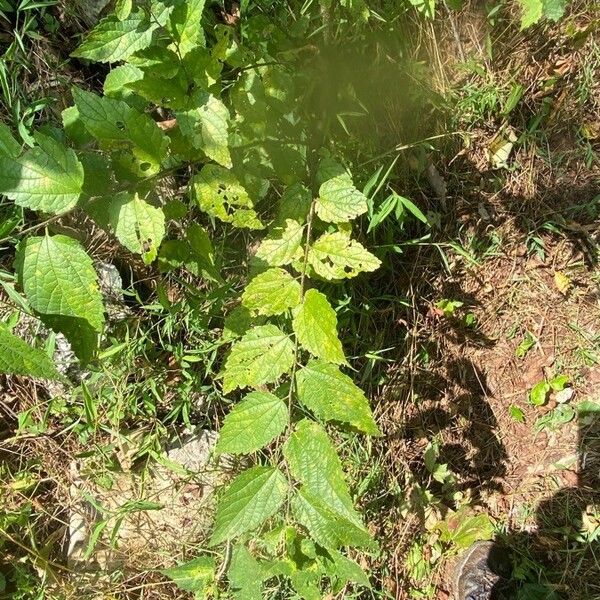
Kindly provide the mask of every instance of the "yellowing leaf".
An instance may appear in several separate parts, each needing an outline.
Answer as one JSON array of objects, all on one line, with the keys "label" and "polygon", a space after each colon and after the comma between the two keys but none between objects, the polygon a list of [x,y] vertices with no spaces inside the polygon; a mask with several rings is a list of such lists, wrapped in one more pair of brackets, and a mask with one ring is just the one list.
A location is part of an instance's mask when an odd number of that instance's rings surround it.
[{"label": "yellowing leaf", "polygon": [[293,322],[293,327],[301,345],[313,355],[326,361],[338,364],[346,364],[346,359],[337,332],[337,317],[335,312],[324,295],[316,290],[312,289],[307,291],[301,306],[296,311]]},{"label": "yellowing leaf", "polygon": [[231,158],[228,147],[228,131],[229,111],[222,101],[211,94],[203,93],[200,98],[198,107],[188,111],[176,113],[177,121],[183,134],[189,138],[193,146],[203,151],[207,156],[228,169],[232,166]]},{"label": "yellowing leaf", "polygon": [[563,295],[567,295],[570,290],[572,286],[572,282],[570,278],[566,275],[559,271],[554,272],[554,282],[557,288]]},{"label": "yellowing leaf", "polygon": [[268,237],[262,241],[256,253],[256,257],[264,261],[271,266],[281,266],[291,263],[299,250],[304,230],[304,226],[297,222],[291,219],[287,219],[285,223],[285,228],[275,228]]},{"label": "yellowing leaf", "polygon": [[153,206],[135,194],[122,192],[110,200],[108,211],[110,224],[118,240],[130,251],[141,255],[145,263],[149,264],[155,260],[160,245],[165,234],[165,218],[162,209]]},{"label": "yellowing leaf", "polygon": [[[38,146],[27,151],[22,157],[0,156],[0,192],[20,206],[53,214],[60,214],[73,208],[79,199],[84,181],[83,167],[73,150],[50,137],[37,133],[35,137]],[[15,148],[11,145],[9,150],[13,155]]]},{"label": "yellowing leaf", "polygon": [[223,392],[227,393],[237,388],[252,387],[274,382],[291,369],[294,358],[294,346],[289,337],[274,324],[253,327],[238,341],[234,343],[225,364],[223,372]]},{"label": "yellowing leaf", "polygon": [[271,268],[253,278],[246,288],[242,296],[242,304],[250,310],[260,315],[277,315],[297,306],[301,299],[301,286],[288,272],[280,268]]},{"label": "yellowing leaf", "polygon": [[244,227],[252,229],[259,229],[264,228],[253,208],[253,204],[246,190],[233,173],[223,167],[211,164],[203,166],[200,173],[196,175],[192,183],[194,196],[200,208],[211,216],[218,218],[222,221],[231,223],[237,227]]},{"label": "yellowing leaf", "polygon": [[315,206],[316,213],[323,221],[337,223],[347,222],[362,214],[367,213],[367,198],[354,187],[351,177],[340,164],[330,159],[324,159],[319,166],[318,177],[321,184],[319,190],[319,196],[316,201]]},{"label": "yellowing leaf", "polygon": [[308,260],[317,275],[329,280],[352,278],[362,272],[375,271],[381,264],[379,259],[366,250],[359,242],[350,239],[345,233],[337,232],[324,234],[314,242],[309,249]]}]

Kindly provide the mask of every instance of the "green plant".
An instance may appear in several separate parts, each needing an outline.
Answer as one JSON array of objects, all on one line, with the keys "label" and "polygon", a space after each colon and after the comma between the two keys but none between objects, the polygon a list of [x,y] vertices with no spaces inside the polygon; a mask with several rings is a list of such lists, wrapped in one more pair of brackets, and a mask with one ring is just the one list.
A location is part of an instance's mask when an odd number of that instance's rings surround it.
[{"label": "green plant", "polygon": [[[358,190],[327,136],[327,121],[314,126],[311,102],[300,93],[306,83],[294,65],[294,51],[279,22],[267,20],[260,11],[245,17],[240,37],[230,27],[212,22],[202,0],[118,2],[114,13],[101,21],[72,55],[80,60],[116,64],[105,78],[103,95],[73,87],[74,104],[63,112],[63,129],[47,125],[33,134],[33,147],[24,151],[5,125],[0,125],[0,191],[19,208],[37,212],[39,219],[24,231],[7,234],[6,242],[17,242],[14,275],[23,300],[21,309],[68,339],[81,364],[100,370],[101,357],[123,351],[104,342],[107,319],[92,258],[80,241],[54,228],[72,218],[90,219],[148,266],[156,261],[164,277],[183,269],[213,294],[231,306],[233,286],[221,275],[211,229],[236,239],[236,230],[262,231],[271,223],[251,262],[251,279],[241,295],[241,304],[227,312],[222,338],[214,342],[210,351],[232,344],[221,369],[222,393],[238,399],[238,390],[250,390],[224,419],[217,452],[254,455],[254,465],[237,475],[220,497],[210,547],[226,549],[164,572],[184,589],[216,592],[226,572],[231,591],[244,598],[272,578],[285,579],[302,598],[319,598],[323,586],[337,592],[349,583],[368,585],[368,577],[341,550],[353,546],[371,551],[377,548],[353,502],[329,429],[333,425],[371,435],[379,434],[365,395],[341,369],[349,365],[337,332],[337,316],[326,295],[317,288],[377,269],[381,262],[353,237],[351,221],[368,212],[368,198]],[[7,327],[0,330],[0,368],[4,373],[62,379],[43,348],[25,343]],[[76,393],[83,440],[98,428],[97,406],[86,383]],[[171,346],[185,374],[188,364],[200,359],[196,348]],[[209,296],[182,279],[186,300],[199,304]],[[176,183],[187,188],[187,201],[169,199],[168,188]],[[396,212],[406,209],[425,219],[410,201],[395,195]],[[159,288],[160,311],[176,310],[165,291]],[[95,528],[89,551],[107,524],[106,518]],[[296,24],[301,40],[307,23]]]}]

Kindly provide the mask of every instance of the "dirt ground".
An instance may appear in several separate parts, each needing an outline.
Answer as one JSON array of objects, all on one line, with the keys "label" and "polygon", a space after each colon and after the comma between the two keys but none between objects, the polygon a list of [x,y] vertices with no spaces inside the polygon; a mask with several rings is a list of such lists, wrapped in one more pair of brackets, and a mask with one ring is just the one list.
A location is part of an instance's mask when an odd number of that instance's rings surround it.
[{"label": "dirt ground", "polygon": [[[457,233],[476,260],[454,255],[446,269],[428,272],[425,257],[422,266],[430,276],[425,292],[416,298],[407,326],[405,359],[393,367],[395,374],[383,394],[379,409],[391,445],[386,449],[391,477],[414,498],[414,489],[432,489],[437,501],[415,503],[422,508],[408,513],[399,508],[378,524],[393,543],[394,566],[387,580],[388,588],[397,598],[421,597],[407,590],[406,581],[411,579],[407,550],[415,537],[426,532],[422,555],[438,565],[429,578],[440,600],[452,597],[453,553],[436,560],[436,535],[432,535],[430,523],[443,518],[457,505],[468,504],[474,513],[489,514],[507,551],[524,572],[542,571],[559,597],[581,600],[600,597],[600,548],[597,538],[581,538],[597,528],[600,502],[600,414],[583,411],[590,401],[600,408],[600,271],[595,259],[600,223],[596,216],[572,207],[597,204],[600,193],[598,173],[594,168],[582,172],[575,185],[556,179],[553,186],[536,188],[529,195],[487,194],[484,188],[473,188],[455,201]],[[435,439],[439,446],[438,463],[446,465],[455,478],[450,491],[433,480],[425,467],[424,455],[428,442]],[[563,391],[548,391],[543,406],[533,406],[529,400],[532,387],[558,377],[567,382]],[[539,234],[537,247],[526,224],[539,225],[547,220],[560,223],[562,227]],[[442,298],[458,303],[452,315],[439,307]],[[418,254],[413,269],[420,272]]]}]

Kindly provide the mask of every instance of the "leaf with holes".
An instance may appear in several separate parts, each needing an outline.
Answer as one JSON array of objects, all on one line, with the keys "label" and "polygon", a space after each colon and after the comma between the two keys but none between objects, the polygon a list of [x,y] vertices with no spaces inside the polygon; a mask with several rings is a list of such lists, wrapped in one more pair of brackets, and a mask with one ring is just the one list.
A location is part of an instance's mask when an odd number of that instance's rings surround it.
[{"label": "leaf with holes", "polygon": [[351,177],[340,164],[330,159],[324,159],[319,166],[317,176],[320,183],[319,194],[315,204],[316,213],[323,221],[335,223],[347,222],[367,212],[367,197],[354,187]]},{"label": "leaf with holes", "polygon": [[[20,206],[53,214],[61,214],[73,208],[80,197],[84,180],[83,168],[74,151],[52,138],[38,133],[34,135],[38,146],[29,150],[21,158],[4,157],[0,156],[0,193],[4,194]],[[8,148],[9,152],[15,152],[15,146]]]},{"label": "leaf with holes", "polygon": [[46,379],[57,380],[61,378],[54,365],[50,357],[42,350],[32,347],[23,340],[13,334],[4,326],[0,324],[0,373],[24,375]]},{"label": "leaf with holes", "polygon": [[287,218],[285,228],[275,228],[268,237],[261,242],[256,254],[257,258],[264,261],[271,266],[282,266],[291,263],[297,255],[301,243],[304,230],[304,226],[293,220]]},{"label": "leaf with holes", "polygon": [[301,298],[301,285],[286,271],[279,268],[272,268],[254,277],[247,286],[242,296],[242,304],[247,308],[257,314],[269,316],[281,314],[299,305]]},{"label": "leaf with holes", "polygon": [[381,264],[380,260],[368,251],[358,242],[351,239],[343,232],[325,233],[313,243],[308,252],[308,261],[316,274],[328,280],[336,280],[356,277],[359,273],[377,270]]},{"label": "leaf with holes", "polygon": [[340,340],[337,334],[337,317],[326,296],[317,290],[312,289],[307,291],[300,307],[295,312],[293,323],[293,328],[301,345],[313,355],[326,361],[338,364],[347,364]]},{"label": "leaf with holes", "polygon": [[70,56],[83,58],[99,62],[117,62],[126,59],[134,53],[149,46],[152,42],[153,33],[160,25],[155,22],[150,22],[142,12],[137,12],[120,21],[116,16],[108,17],[101,21],[90,33],[83,42]]},{"label": "leaf with holes", "polygon": [[110,224],[118,240],[130,251],[141,255],[146,264],[152,263],[155,259],[160,245],[165,234],[165,218],[162,209],[153,206],[144,200],[136,193],[122,192],[110,200],[108,211]]},{"label": "leaf with holes", "polygon": [[233,173],[221,166],[210,164],[204,166],[199,174],[195,176],[192,182],[193,193],[200,208],[211,216],[232,224],[237,227],[243,227],[253,229],[261,229],[263,226],[253,209],[253,204],[246,190]]},{"label": "leaf with holes", "polygon": [[284,431],[288,421],[288,411],[284,401],[270,393],[256,391],[248,394],[241,402],[237,404],[225,418],[216,449],[218,453],[242,454],[256,451],[266,446],[274,439]]},{"label": "leaf with holes", "polygon": [[209,543],[212,547],[224,541],[233,539],[248,531],[255,530],[278,511],[287,496],[288,482],[284,475],[276,468],[260,466],[255,466],[243,472],[235,478],[221,497],[218,504],[215,521],[215,528]]},{"label": "leaf with holes", "polygon": [[298,396],[301,403],[314,412],[317,417],[326,421],[336,421],[347,423],[368,434],[379,435],[380,433],[374,420],[367,400],[363,392],[353,382],[351,378],[341,372],[337,366],[323,361],[314,359],[308,362],[306,366],[299,370],[296,376],[298,388]]},{"label": "leaf with holes", "polygon": [[273,383],[290,370],[294,360],[294,346],[289,337],[274,324],[252,327],[239,341],[234,343],[225,364],[223,372],[223,392],[227,393],[237,388],[254,387],[267,383]]},{"label": "leaf with holes", "polygon": [[189,138],[193,146],[201,150],[209,157],[224,167],[231,168],[232,164],[228,146],[228,131],[229,111],[222,101],[211,94],[202,93],[200,98],[198,107],[188,111],[176,113],[176,118],[183,135]]}]

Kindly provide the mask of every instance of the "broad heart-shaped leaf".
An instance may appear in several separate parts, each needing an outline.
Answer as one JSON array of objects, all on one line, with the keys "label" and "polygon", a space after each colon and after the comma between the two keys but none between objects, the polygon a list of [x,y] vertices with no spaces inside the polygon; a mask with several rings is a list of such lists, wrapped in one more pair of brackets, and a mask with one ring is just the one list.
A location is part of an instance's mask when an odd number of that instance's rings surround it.
[{"label": "broad heart-shaped leaf", "polygon": [[205,3],[205,0],[183,0],[176,5],[170,19],[170,28],[172,36],[174,40],[174,45],[178,52],[182,57],[192,50],[197,44],[204,45],[205,42],[203,30],[201,24],[201,18]]},{"label": "broad heart-shaped leaf", "polygon": [[340,460],[334,447],[324,429],[317,423],[305,419],[300,421],[284,447],[284,454],[292,476],[312,495],[319,498],[332,510],[358,527],[366,531],[359,515],[355,509],[345,481]]},{"label": "broad heart-shaped leaf", "polygon": [[293,321],[293,328],[301,345],[313,355],[326,361],[338,364],[347,364],[340,340],[337,334],[337,315],[324,294],[314,289],[310,289],[306,293],[302,303],[295,313]]},{"label": "broad heart-shaped leaf", "polygon": [[306,366],[299,370],[296,376],[299,400],[319,418],[326,421],[332,420],[346,423],[368,434],[379,435],[380,433],[374,420],[367,400],[364,394],[353,382],[351,378],[341,372],[337,366],[317,359],[308,362]]},{"label": "broad heart-shaped leaf", "polygon": [[38,146],[29,150],[21,158],[0,157],[0,191],[20,206],[53,214],[60,214],[69,210],[75,206],[81,193],[84,179],[84,170],[74,151],[54,139],[38,133],[34,136]]},{"label": "broad heart-shaped leaf", "polygon": [[320,183],[319,194],[315,204],[316,213],[323,221],[335,223],[347,222],[367,212],[367,198],[358,190],[354,186],[351,177],[340,164],[330,159],[325,159],[320,163],[317,176]]},{"label": "broad heart-shaped leaf", "polygon": [[221,497],[218,504],[215,521],[215,528],[209,543],[212,547],[224,541],[238,537],[244,533],[258,528],[270,517],[274,515],[286,499],[288,488],[288,483],[284,475],[276,468],[260,466],[255,466],[243,472],[235,478]]},{"label": "broad heart-shaped leaf", "polygon": [[81,121],[90,134],[106,148],[120,148],[131,144],[133,153],[139,161],[141,170],[149,176],[157,172],[162,161],[166,156],[169,140],[155,123],[146,115],[139,112],[123,101],[104,96],[102,97],[78,88],[73,88],[72,93]]},{"label": "broad heart-shaped leaf", "polygon": [[160,573],[173,580],[177,587],[183,591],[196,592],[202,594],[201,597],[206,593],[215,581],[215,562],[213,557],[202,556],[179,565],[169,568],[161,570]]},{"label": "broad heart-shaped leaf", "polygon": [[19,246],[16,263],[19,280],[31,306],[48,326],[63,333],[71,343],[76,354],[84,362],[88,361],[97,345],[98,333],[102,330],[104,319],[102,299],[92,261],[83,248],[76,240],[63,235],[47,236],[41,237],[31,237],[24,240]]},{"label": "broad heart-shaped leaf", "polygon": [[369,252],[358,242],[349,238],[344,232],[325,233],[313,243],[308,252],[308,260],[317,275],[328,280],[335,280],[354,277],[362,272],[375,271],[381,264],[380,260]]},{"label": "broad heart-shaped leaf", "polygon": [[286,271],[279,268],[272,268],[254,277],[247,286],[242,296],[242,304],[247,308],[257,314],[269,316],[281,314],[299,304],[301,299],[301,285]]},{"label": "broad heart-shaped leaf", "polygon": [[233,344],[223,370],[223,392],[227,393],[237,388],[254,387],[267,383],[272,383],[292,368],[294,357],[294,345],[288,336],[275,325],[270,324],[253,327],[238,341]]},{"label": "broad heart-shaped leaf", "polygon": [[270,393],[254,391],[248,394],[241,402],[237,404],[225,418],[216,449],[217,453],[225,453],[240,454],[254,452],[268,445],[272,440],[283,432],[288,422],[288,411],[286,405],[281,399]]},{"label": "broad heart-shaped leaf", "polygon": [[262,241],[256,253],[256,257],[264,261],[271,266],[282,266],[291,263],[299,250],[302,240],[304,226],[297,222],[291,219],[287,219],[285,223],[285,228],[275,228],[268,237]]},{"label": "broad heart-shaped leaf", "polygon": [[46,379],[61,379],[50,357],[44,351],[32,347],[23,340],[11,333],[7,328],[0,324],[0,373],[22,375],[26,375]]},{"label": "broad heart-shaped leaf", "polygon": [[145,263],[149,264],[155,260],[160,245],[165,234],[165,218],[162,209],[153,206],[141,198],[137,193],[121,192],[110,200],[108,211],[110,224],[118,240],[129,250],[134,253],[141,254]]},{"label": "broad heart-shaped leaf", "polygon": [[325,548],[334,549],[344,546],[355,546],[367,548],[373,548],[375,544],[367,531],[348,520],[330,508],[324,500],[310,493],[304,486],[293,496],[291,504],[293,514],[298,523],[305,527],[313,540]]},{"label": "broad heart-shaped leaf", "polygon": [[232,162],[228,147],[228,133],[229,111],[220,99],[208,93],[202,93],[198,99],[198,107],[191,110],[176,113],[176,118],[183,135],[189,138],[193,146],[201,150],[209,157],[224,167],[231,168]]},{"label": "broad heart-shaped leaf", "polygon": [[147,47],[151,44],[153,31],[159,27],[158,23],[149,21],[142,12],[131,14],[125,19],[121,21],[115,16],[110,16],[102,20],[91,32],[84,41],[70,56],[84,58],[99,62],[116,62],[124,60],[137,51]]},{"label": "broad heart-shaped leaf", "polygon": [[195,198],[200,208],[211,216],[232,224],[237,227],[244,227],[252,229],[261,229],[263,226],[253,209],[253,204],[246,190],[232,172],[220,166],[209,164],[203,167],[199,174],[194,177],[192,185]]}]

